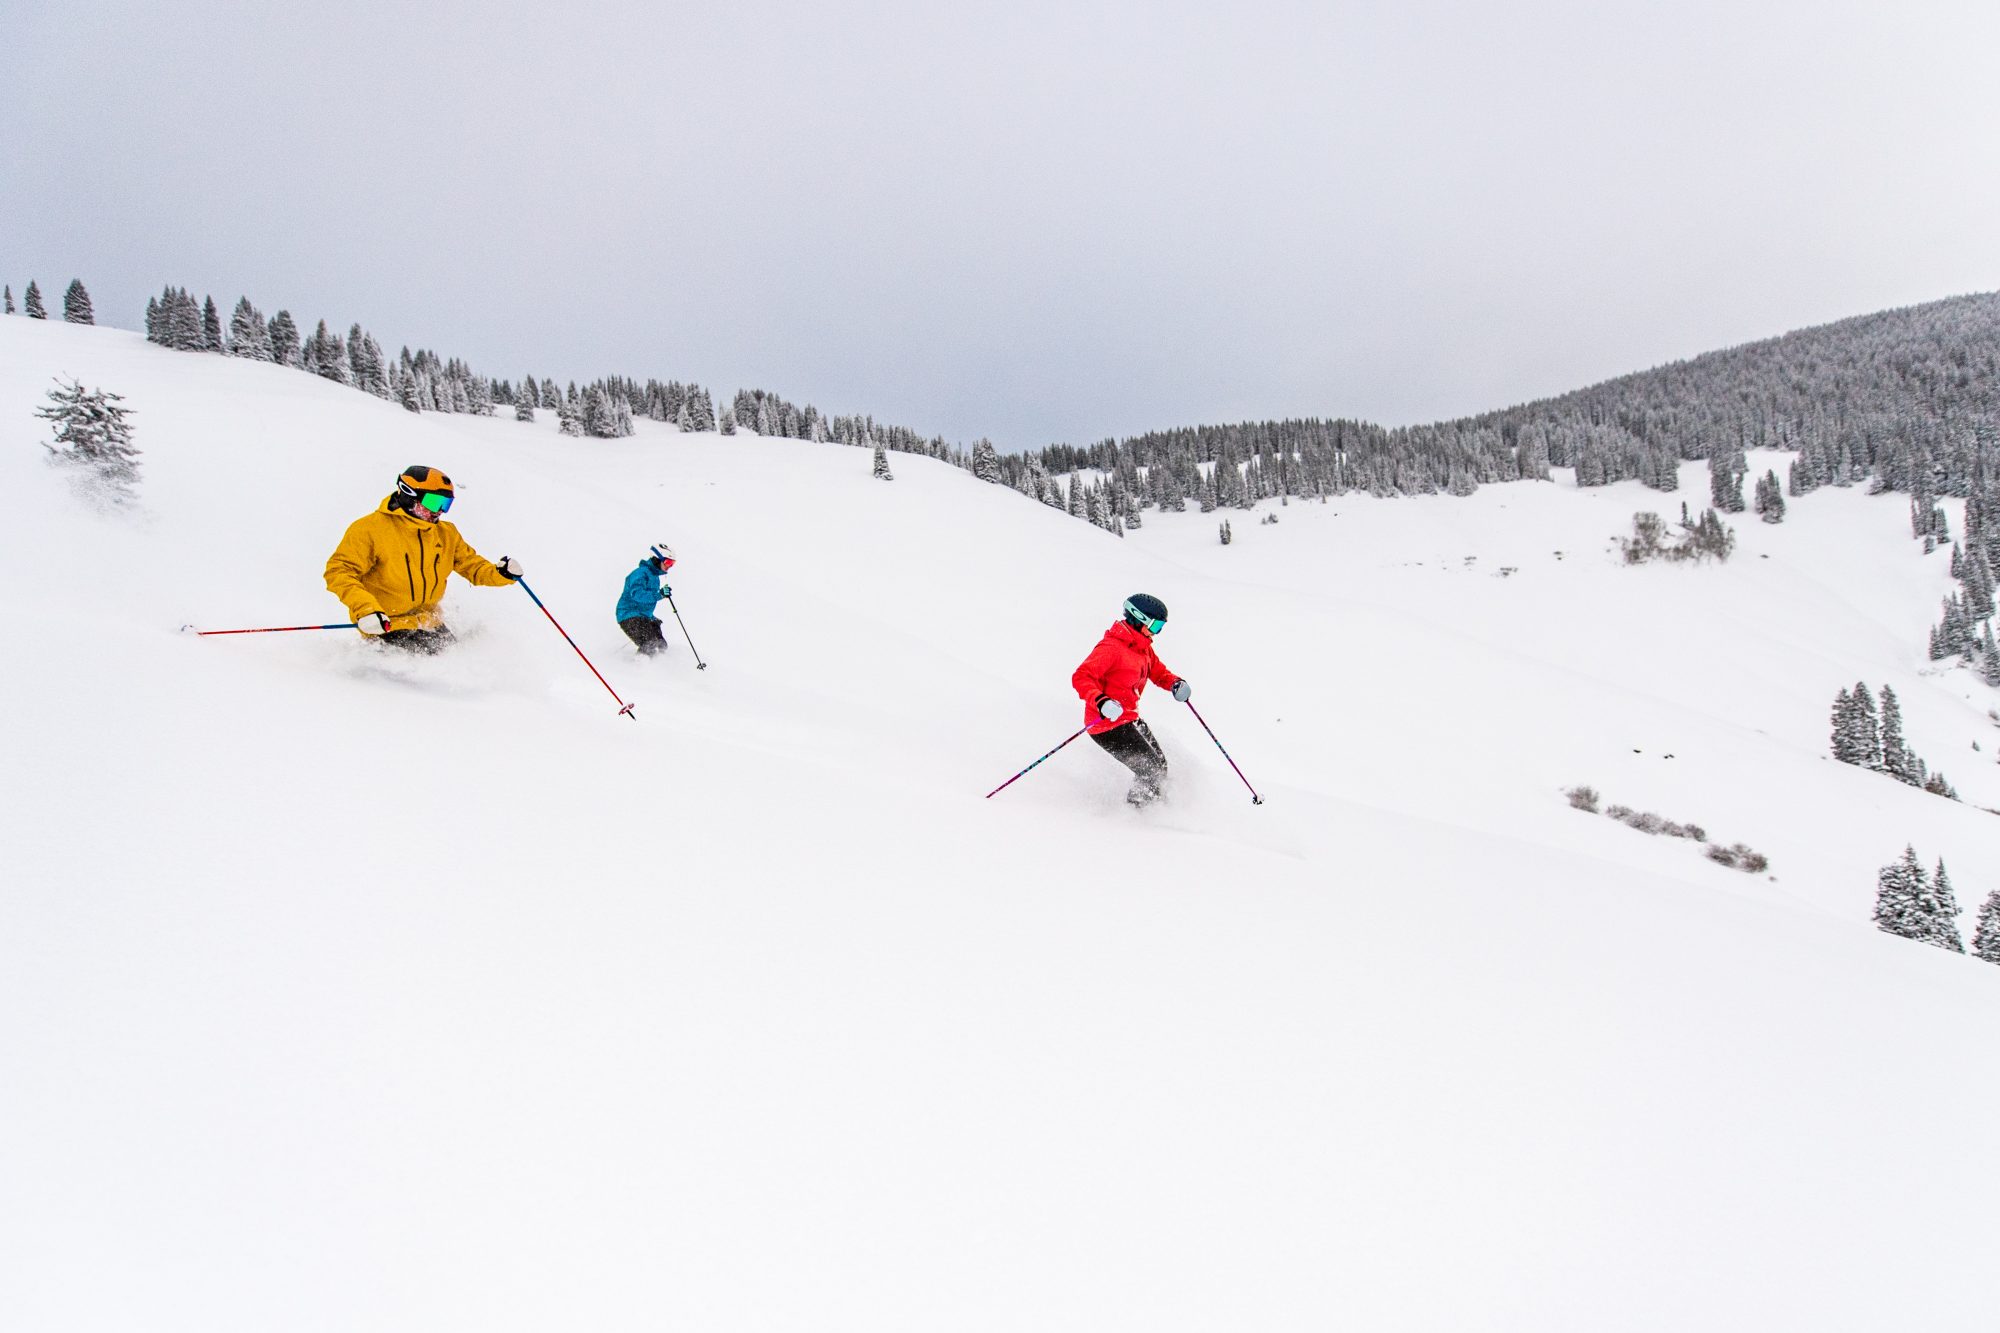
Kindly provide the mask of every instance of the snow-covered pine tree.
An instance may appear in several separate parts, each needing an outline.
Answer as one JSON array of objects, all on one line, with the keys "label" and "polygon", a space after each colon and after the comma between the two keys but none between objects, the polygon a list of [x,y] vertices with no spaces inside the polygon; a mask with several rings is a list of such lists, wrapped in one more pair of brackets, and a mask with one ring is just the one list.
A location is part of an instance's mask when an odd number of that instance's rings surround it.
[{"label": "snow-covered pine tree", "polygon": [[558,404],[557,409],[559,434],[572,437],[581,437],[583,432],[578,406],[563,398]]},{"label": "snow-covered pine tree", "polygon": [[346,349],[349,373],[348,382],[365,391],[374,392],[377,380],[384,373],[379,362],[370,360],[368,343],[364,332],[358,322],[352,325],[346,341]]},{"label": "snow-covered pine tree", "polygon": [[193,352],[202,350],[203,343],[201,309],[184,288],[172,292],[167,318],[167,338],[166,345],[176,350]]},{"label": "snow-covered pine tree", "polygon": [[1995,890],[1983,903],[1977,915],[1972,950],[1974,956],[1990,963],[2000,964],[2000,890]]},{"label": "snow-covered pine tree", "polygon": [[64,295],[64,322],[86,325],[94,325],[94,314],[90,297],[79,279],[73,279]]},{"label": "snow-covered pine tree", "polygon": [[1881,868],[1878,873],[1878,888],[1873,919],[1879,930],[1905,938],[1932,942],[1935,935],[1932,906],[1934,902],[1925,872],[1917,859],[1912,846],[1908,846],[1900,859]]},{"label": "snow-covered pine tree", "polygon": [[1835,705],[1833,749],[1834,757],[1841,762],[1876,770],[1881,768],[1881,741],[1870,691],[1864,682],[1857,682],[1852,692],[1843,690]]},{"label": "snow-covered pine tree", "polygon": [[1728,513],[1741,513],[1746,507],[1741,486],[1748,467],[1742,448],[1732,450],[1724,449],[1711,453],[1709,460],[1711,479],[1711,497],[1714,507]]},{"label": "snow-covered pine tree", "polygon": [[735,436],[738,432],[738,418],[733,407],[723,409],[718,426],[718,433],[724,436]]},{"label": "snow-covered pine tree", "polygon": [[240,298],[232,314],[227,349],[231,356],[267,362],[274,359],[268,329],[262,316],[245,296]]},{"label": "snow-covered pine tree", "polygon": [[1942,618],[1932,637],[1930,652],[1932,661],[1968,653],[1972,644],[1970,628],[1963,599],[1957,594],[1950,594],[1942,603]]},{"label": "snow-covered pine tree", "polygon": [[305,370],[341,384],[351,384],[352,376],[342,339],[328,330],[325,321],[321,319],[315,332],[307,343],[305,353]]},{"label": "snow-covered pine tree", "polygon": [[1219,529],[1219,544],[1226,546],[1232,543],[1232,534],[1229,520],[1225,519],[1220,522]]},{"label": "snow-covered pine tree", "polygon": [[273,361],[277,364],[298,369],[301,365],[300,334],[289,311],[281,310],[269,322],[268,331]]},{"label": "snow-covered pine tree", "polygon": [[1968,622],[1983,621],[1994,615],[1996,608],[1995,583],[1991,566],[1981,545],[1975,545],[1971,556],[1962,562],[1964,566],[1960,580],[1964,590],[1963,597]]},{"label": "snow-covered pine tree", "polygon": [[873,448],[872,474],[874,478],[886,481],[893,481],[893,475],[890,469],[884,447],[878,443]]},{"label": "snow-covered pine tree", "polygon": [[617,438],[618,431],[610,393],[602,384],[594,383],[584,390],[580,415],[580,423],[584,434],[594,438]]},{"label": "snow-covered pine tree", "polygon": [[17,312],[10,285],[5,285],[3,294],[0,294],[0,300],[4,300],[4,315],[13,315]]},{"label": "snow-covered pine tree", "polygon": [[[1733,552],[1736,538],[1734,531],[1721,520],[1715,509],[1709,508],[1697,522],[1691,538],[1684,548],[1697,559],[1711,557],[1720,562],[1726,561]],[[1739,495],[1738,509],[1742,508]]]},{"label": "snow-covered pine tree", "polygon": [[200,351],[219,353],[224,352],[224,342],[220,315],[212,296],[207,296],[202,310]]},{"label": "snow-covered pine tree", "polygon": [[86,390],[77,382],[57,382],[57,388],[49,392],[50,405],[36,409],[36,415],[54,424],[55,443],[46,445],[51,463],[78,470],[75,475],[100,497],[119,504],[133,498],[138,479],[138,448],[133,444],[129,410],[120,406],[123,396],[99,389]]},{"label": "snow-covered pine tree", "polygon": [[997,484],[1002,480],[997,450],[990,441],[982,437],[974,444],[971,456],[971,472],[978,480]]},{"label": "snow-covered pine tree", "polygon": [[1768,470],[1765,476],[1757,483],[1755,496],[1756,510],[1763,522],[1773,524],[1780,523],[1784,520],[1786,507],[1783,492],[1774,470]]},{"label": "snow-covered pine tree", "polygon": [[1105,493],[1102,486],[1089,488],[1085,500],[1085,519],[1093,525],[1108,530],[1112,530],[1112,517],[1107,507]]},{"label": "snow-covered pine tree", "polygon": [[47,315],[43,306],[41,294],[36,281],[31,280],[24,295],[24,312],[27,317],[35,319],[46,319]]},{"label": "snow-covered pine tree", "polygon": [[1830,723],[1830,752],[1837,761],[1850,764],[1857,764],[1861,761],[1851,742],[1854,706],[1852,692],[1843,686],[1838,692],[1831,710]]},{"label": "snow-covered pine tree", "polygon": [[1882,771],[1911,786],[1921,786],[1924,779],[1923,765],[1909,749],[1904,738],[1899,702],[1893,688],[1886,684],[1881,689],[1879,741]]},{"label": "snow-covered pine tree", "polygon": [[1928,904],[1932,925],[1931,942],[1942,948],[1964,954],[1965,949],[1957,920],[1960,910],[1944,864],[1941,858],[1930,881],[1930,900]]}]

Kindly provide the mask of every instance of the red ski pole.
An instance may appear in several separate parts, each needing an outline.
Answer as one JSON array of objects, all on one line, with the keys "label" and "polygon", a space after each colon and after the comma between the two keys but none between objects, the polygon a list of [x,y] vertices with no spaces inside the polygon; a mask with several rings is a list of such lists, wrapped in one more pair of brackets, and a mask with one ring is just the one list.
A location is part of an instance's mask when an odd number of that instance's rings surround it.
[{"label": "red ski pole", "polygon": [[[357,628],[353,622],[337,624],[219,630],[196,630],[197,636],[225,635],[272,632],[288,632],[312,630],[347,629]],[[192,629],[192,626],[184,626],[183,629]]]},{"label": "red ski pole", "polygon": [[619,713],[635,721],[634,705],[623,700],[598,671],[581,649],[555,619],[524,579],[516,579],[519,584],[573,649],[600,682],[620,705]]},{"label": "red ski pole", "polygon": [[1089,730],[1087,726],[1082,728],[986,795],[988,799],[1007,787]]},{"label": "red ski pole", "polygon": [[1229,763],[1232,768],[1250,791],[1253,799],[1253,804],[1261,805],[1262,799],[1223,746],[1212,730],[1194,707],[1190,701],[1184,701]]}]

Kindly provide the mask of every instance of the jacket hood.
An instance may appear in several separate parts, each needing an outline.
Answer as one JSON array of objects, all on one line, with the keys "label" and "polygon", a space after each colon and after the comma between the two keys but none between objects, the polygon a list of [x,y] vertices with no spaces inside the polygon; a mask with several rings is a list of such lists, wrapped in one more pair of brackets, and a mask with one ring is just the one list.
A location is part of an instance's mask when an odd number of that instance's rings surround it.
[{"label": "jacket hood", "polygon": [[1154,639],[1121,620],[1113,624],[1106,632],[1105,638],[1118,640],[1141,652],[1151,651]]}]

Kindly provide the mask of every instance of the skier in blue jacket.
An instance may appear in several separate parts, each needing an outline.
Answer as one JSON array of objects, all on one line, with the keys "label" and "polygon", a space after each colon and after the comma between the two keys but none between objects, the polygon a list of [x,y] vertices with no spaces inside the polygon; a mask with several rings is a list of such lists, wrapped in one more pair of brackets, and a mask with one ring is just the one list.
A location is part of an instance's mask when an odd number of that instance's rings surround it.
[{"label": "skier in blue jacket", "polygon": [[662,543],[649,548],[649,553],[626,578],[616,611],[619,626],[643,655],[651,656],[664,652],[667,647],[660,621],[654,613],[657,603],[671,596],[672,589],[664,583],[665,573],[676,563],[672,547]]}]

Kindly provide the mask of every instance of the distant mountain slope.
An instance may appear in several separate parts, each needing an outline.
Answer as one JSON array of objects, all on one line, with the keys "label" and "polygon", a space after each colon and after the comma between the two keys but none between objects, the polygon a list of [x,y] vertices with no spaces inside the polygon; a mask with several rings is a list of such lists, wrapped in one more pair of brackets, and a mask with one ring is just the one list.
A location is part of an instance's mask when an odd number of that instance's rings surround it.
[{"label": "distant mountain slope", "polygon": [[1047,494],[1039,479],[1086,467],[1109,475],[1125,515],[1151,507],[1242,507],[1276,495],[1315,496],[1362,489],[1378,496],[1469,492],[1478,485],[1545,475],[1548,466],[1583,466],[1587,485],[1639,478],[1672,490],[1675,463],[1750,447],[1800,450],[1805,468],[1802,489],[1870,478],[1889,490],[1917,490],[1925,465],[1936,493],[1965,496],[1982,447],[1990,460],[2000,441],[1993,426],[2000,397],[2000,295],[1991,292],[1868,315],[1711,353],[1548,399],[1462,419],[1396,430],[1353,420],[1301,419],[1239,423],[1154,432],[1086,447],[1058,446],[1026,456],[1008,479],[1026,491]]}]

